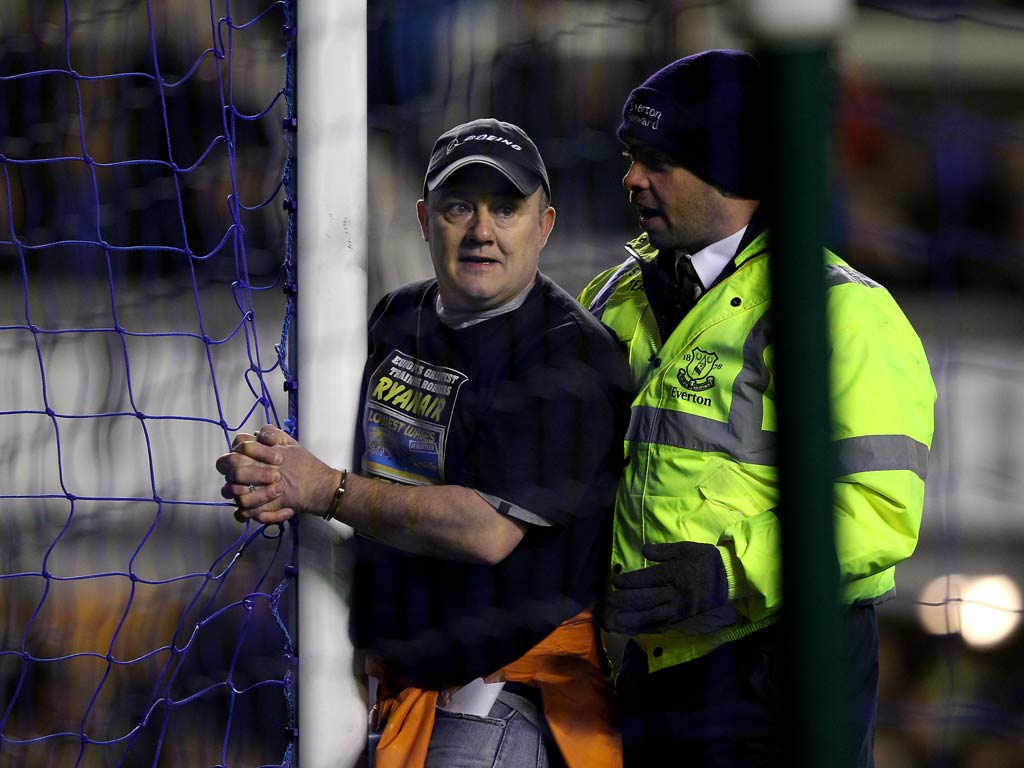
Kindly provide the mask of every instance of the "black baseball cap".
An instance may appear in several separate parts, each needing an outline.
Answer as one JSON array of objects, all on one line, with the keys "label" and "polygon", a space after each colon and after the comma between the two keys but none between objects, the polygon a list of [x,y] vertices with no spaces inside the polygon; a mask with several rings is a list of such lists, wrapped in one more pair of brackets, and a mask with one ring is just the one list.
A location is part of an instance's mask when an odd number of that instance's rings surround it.
[{"label": "black baseball cap", "polygon": [[533,194],[541,185],[550,199],[551,194],[547,171],[537,147],[524,131],[516,125],[491,118],[482,118],[456,126],[442,134],[435,142],[424,181],[424,195],[438,186],[455,171],[469,164],[479,163],[491,166],[503,174],[526,196]]}]

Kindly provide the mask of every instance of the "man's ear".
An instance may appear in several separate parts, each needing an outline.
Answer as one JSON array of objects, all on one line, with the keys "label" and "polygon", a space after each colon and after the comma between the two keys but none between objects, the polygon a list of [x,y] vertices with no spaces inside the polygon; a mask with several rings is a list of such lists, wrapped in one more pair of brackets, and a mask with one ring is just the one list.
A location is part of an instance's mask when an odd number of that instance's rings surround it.
[{"label": "man's ear", "polygon": [[419,221],[422,237],[425,242],[429,243],[428,211],[426,201],[422,199],[417,201],[416,207],[417,215]]},{"label": "man's ear", "polygon": [[543,211],[540,218],[541,234],[540,248],[544,247],[554,226],[556,215],[555,209],[549,205],[544,212]]}]

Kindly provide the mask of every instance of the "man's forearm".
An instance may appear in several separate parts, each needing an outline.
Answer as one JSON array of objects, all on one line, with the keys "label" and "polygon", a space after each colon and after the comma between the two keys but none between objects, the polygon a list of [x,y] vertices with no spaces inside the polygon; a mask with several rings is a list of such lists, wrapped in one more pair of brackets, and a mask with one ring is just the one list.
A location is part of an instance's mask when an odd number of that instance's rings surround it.
[{"label": "man's forearm", "polygon": [[[402,486],[350,474],[346,484],[347,488],[336,517],[360,533],[404,551],[440,558],[496,563],[504,559],[522,539],[526,525],[500,514],[473,490],[459,486]],[[326,498],[323,509],[327,508],[337,484]],[[340,483],[340,472],[336,472],[336,478]]]},{"label": "man's forearm", "polygon": [[[334,516],[360,533],[407,552],[442,558],[491,563],[500,562],[515,548],[524,535],[526,524],[498,513],[474,490],[459,486],[401,486],[350,473]],[[221,493],[227,498],[234,498],[241,513],[264,523],[279,523],[300,512],[324,516],[341,482],[341,471],[328,465],[277,428],[263,427],[255,437],[243,434],[235,438],[232,452],[218,459],[218,468],[228,481]]]}]

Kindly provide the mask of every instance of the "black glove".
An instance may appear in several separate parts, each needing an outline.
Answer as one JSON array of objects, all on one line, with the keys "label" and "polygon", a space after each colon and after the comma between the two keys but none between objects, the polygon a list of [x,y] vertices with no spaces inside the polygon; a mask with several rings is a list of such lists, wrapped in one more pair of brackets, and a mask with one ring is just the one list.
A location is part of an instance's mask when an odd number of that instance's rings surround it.
[{"label": "black glove", "polygon": [[720,553],[714,545],[692,542],[663,543],[643,546],[643,557],[659,564],[616,576],[612,581],[613,590],[606,600],[603,612],[603,624],[607,630],[628,635],[655,632],[699,614],[727,604],[728,583]]}]

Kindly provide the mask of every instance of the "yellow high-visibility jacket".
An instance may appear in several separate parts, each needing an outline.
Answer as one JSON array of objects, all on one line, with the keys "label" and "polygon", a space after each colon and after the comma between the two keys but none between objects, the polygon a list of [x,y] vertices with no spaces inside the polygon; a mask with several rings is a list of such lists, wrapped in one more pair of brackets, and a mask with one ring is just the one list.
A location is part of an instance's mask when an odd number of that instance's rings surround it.
[{"label": "yellow high-visibility jacket", "polygon": [[[700,615],[664,633],[635,637],[646,651],[651,672],[693,659],[778,620],[782,598],[780,553],[782,520],[773,455],[776,425],[767,238],[764,231],[734,258],[735,269],[705,293],[664,341],[645,293],[639,260],[655,260],[657,252],[644,235],[629,243],[626,263],[599,274],[583,291],[579,300],[616,333],[627,349],[636,393],[625,443],[625,466],[616,497],[611,560],[612,575],[649,566],[641,554],[643,544],[690,541],[717,545],[729,582],[729,605]],[[843,599],[849,604],[881,602],[894,591],[894,565],[911,555],[916,547],[922,513],[927,459],[933,435],[935,388],[921,341],[889,292],[826,250],[825,255],[833,432],[839,465],[833,511]]]}]

